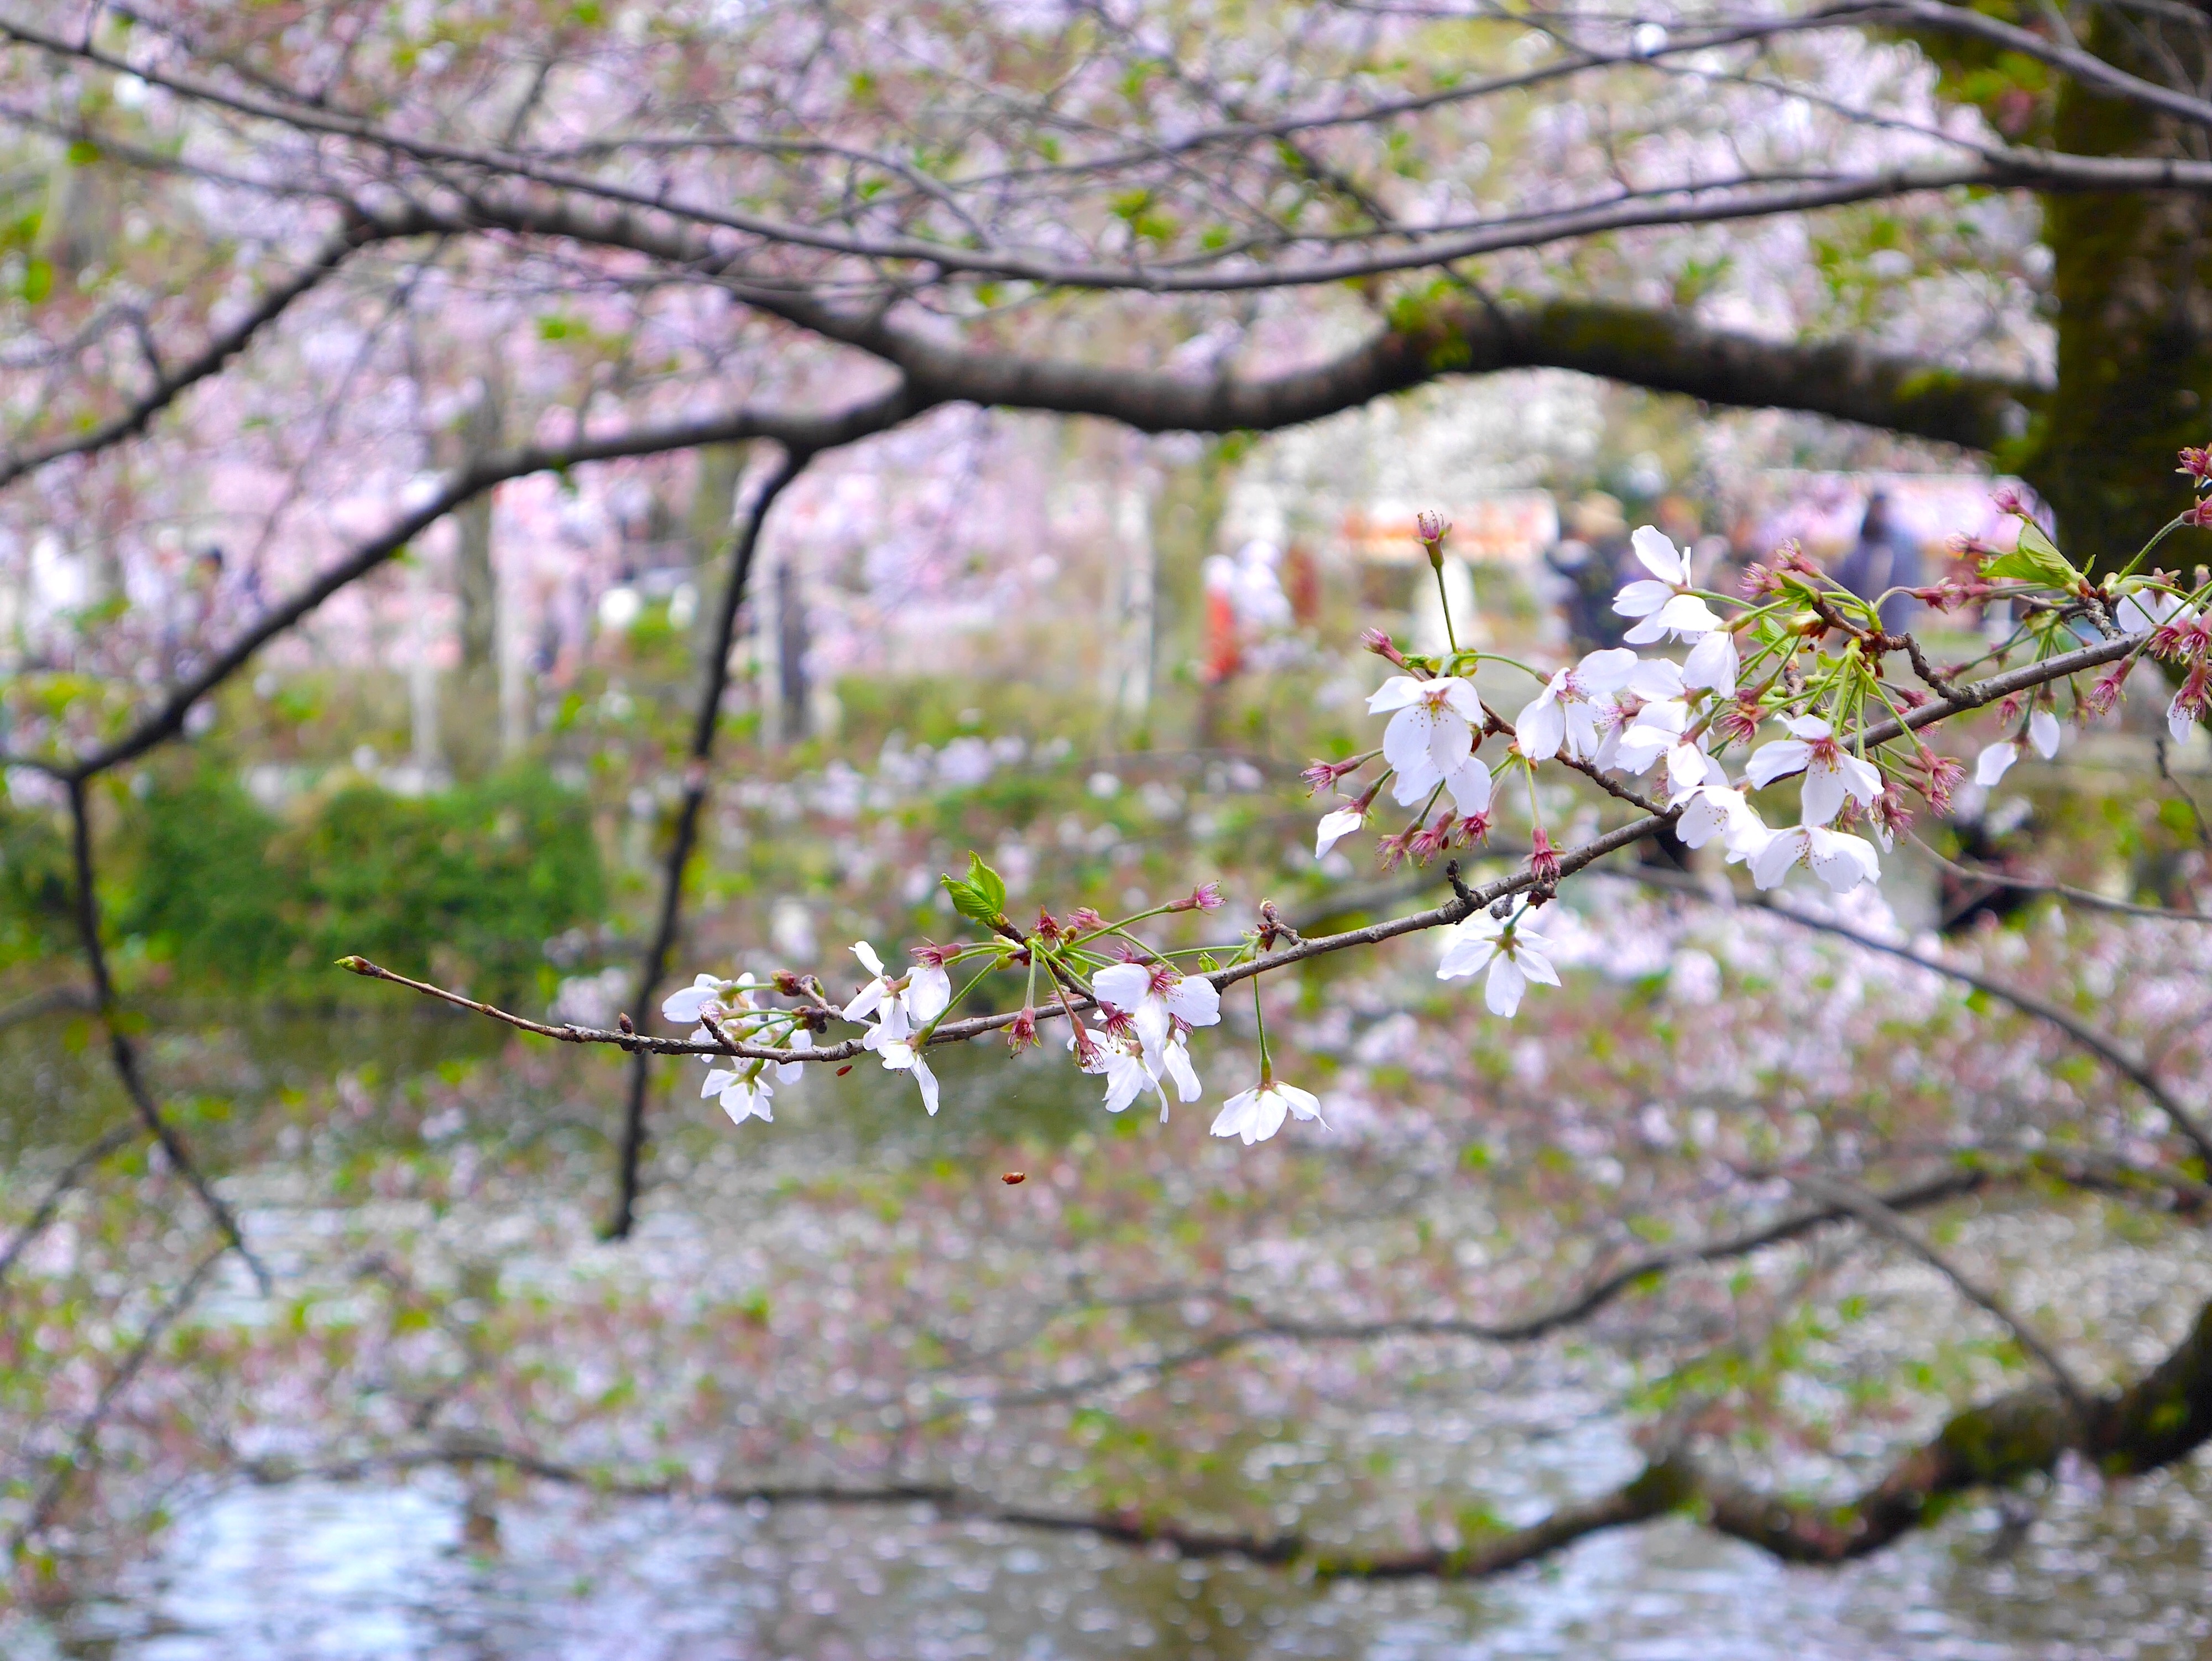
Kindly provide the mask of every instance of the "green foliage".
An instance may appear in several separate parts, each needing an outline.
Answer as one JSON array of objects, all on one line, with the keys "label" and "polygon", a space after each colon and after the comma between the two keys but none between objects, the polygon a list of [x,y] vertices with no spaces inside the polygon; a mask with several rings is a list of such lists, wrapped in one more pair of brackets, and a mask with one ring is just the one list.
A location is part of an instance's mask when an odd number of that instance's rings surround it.
[{"label": "green foliage", "polygon": [[164,955],[196,978],[211,977],[238,984],[258,983],[281,970],[295,943],[283,906],[282,885],[273,881],[267,853],[281,827],[233,778],[204,770],[177,786],[149,792],[138,822],[140,880],[116,919],[123,933],[161,942]]},{"label": "green foliage", "polygon": [[356,952],[402,970],[428,969],[434,955],[455,954],[503,985],[514,985],[540,963],[544,940],[600,910],[605,887],[585,805],[540,772],[519,770],[441,795],[407,800],[362,784],[333,794],[288,849],[286,863],[300,873],[298,928],[316,962]]},{"label": "green foliage", "polygon": [[0,805],[0,964],[40,958],[68,948],[73,896],[68,842],[54,815]]},{"label": "green foliage", "polygon": [[520,769],[460,789],[422,798],[400,797],[362,782],[317,800],[300,823],[283,825],[227,776],[208,770],[150,791],[135,823],[132,890],[116,914],[119,928],[192,979],[261,986],[355,952],[410,973],[460,964],[495,987],[515,988],[539,968],[544,940],[600,913],[606,890],[586,806],[540,771]]}]

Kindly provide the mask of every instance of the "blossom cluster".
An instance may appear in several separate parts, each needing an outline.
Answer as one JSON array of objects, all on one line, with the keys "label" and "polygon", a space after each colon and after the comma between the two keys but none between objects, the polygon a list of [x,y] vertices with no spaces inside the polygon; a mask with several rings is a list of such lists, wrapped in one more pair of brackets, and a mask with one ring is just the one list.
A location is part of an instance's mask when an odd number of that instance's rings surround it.
[{"label": "blossom cluster", "polygon": [[[2094,582],[2067,562],[2022,502],[2000,502],[2019,523],[2014,550],[1980,548],[1973,576],[1902,592],[1937,608],[2002,600],[2021,620],[2010,637],[1974,661],[1936,668],[1914,637],[1892,633],[1882,619],[1890,595],[1850,593],[1791,545],[1747,572],[1735,597],[1699,587],[1688,556],[1656,527],[1636,530],[1631,545],[1644,573],[1616,594],[1625,641],[1546,672],[1497,653],[1457,647],[1445,598],[1447,654],[1410,655],[1373,630],[1364,643],[1394,667],[1366,705],[1387,721],[1376,748],[1307,770],[1311,788],[1339,794],[1317,826],[1316,859],[1368,824],[1385,789],[1411,819],[1377,840],[1384,867],[1489,842],[1496,813],[1525,794],[1530,846],[1524,872],[1413,926],[1445,922],[1437,977],[1484,977],[1486,1007],[1510,1018],[1531,986],[1560,984],[1537,917],[1564,879],[1604,851],[1596,844],[1566,852],[1552,839],[1536,779],[1541,769],[1570,770],[1639,808],[1693,850],[1712,845],[1763,891],[1802,869],[1838,896],[1872,881],[1914,813],[1907,792],[1941,814],[1966,770],[1919,737],[1922,728],[1996,702],[2005,734],[1980,751],[1973,776],[1993,786],[2027,746],[2048,759],[2063,742],[2062,692],[2075,722],[2111,708],[2130,669],[2148,653],[2181,672],[2167,719],[2178,737],[2212,705],[2212,584],[2189,590],[2164,571],[2138,572],[2160,540],[2199,511],[2178,516],[2126,569]],[[974,855],[966,877],[942,879],[956,912],[981,927],[981,940],[914,947],[914,967],[895,975],[868,941],[851,948],[869,978],[841,1002],[813,977],[702,975],[662,1006],[709,1053],[704,1089],[736,1120],[769,1119],[772,1090],[813,1062],[867,1055],[912,1078],[933,1115],[940,1092],[925,1055],[931,1044],[1001,1031],[1014,1051],[1038,1043],[1039,1008],[1066,1019],[1066,1048],[1116,1114],[1149,1095],[1162,1110],[1202,1097],[1192,1040],[1219,1022],[1223,984],[1250,978],[1260,1037],[1259,1082],[1229,1098],[1211,1129],[1249,1145],[1273,1136],[1288,1119],[1322,1122],[1319,1099],[1275,1078],[1256,988],[1291,934],[1267,908],[1236,946],[1163,950],[1135,932],[1149,918],[1219,907],[1218,887],[1116,920],[1085,907],[1016,924],[999,875]],[[944,1022],[993,971],[1024,973],[1027,989],[1018,1013]],[[1426,513],[1416,523],[1442,589],[1444,523]],[[1530,687],[1510,721],[1492,701],[1518,676]],[[1962,691],[1960,677],[1987,667],[2007,674],[1985,690]],[[860,1033],[822,1047],[815,1038],[842,1022]],[[2109,671],[2085,691],[2077,677],[2092,662]],[[1327,950],[1363,942],[1357,933],[1327,942]]]}]

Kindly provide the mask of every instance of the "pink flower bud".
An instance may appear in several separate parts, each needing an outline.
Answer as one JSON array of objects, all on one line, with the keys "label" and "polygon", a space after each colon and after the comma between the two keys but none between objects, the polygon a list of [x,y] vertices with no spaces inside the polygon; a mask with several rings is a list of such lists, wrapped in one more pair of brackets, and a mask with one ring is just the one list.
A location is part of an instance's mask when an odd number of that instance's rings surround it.
[{"label": "pink flower bud", "polygon": [[1918,787],[1932,810],[1940,816],[1949,813],[1954,792],[1966,775],[1963,764],[1951,757],[1941,756],[1923,747],[1919,757],[1924,773]]},{"label": "pink flower bud", "polygon": [[1459,845],[1472,846],[1486,841],[1491,829],[1491,820],[1487,813],[1479,812],[1460,818],[1453,827],[1453,838]]},{"label": "pink flower bud", "polygon": [[2183,448],[2179,453],[2177,472],[2193,479],[2199,489],[2212,482],[2212,449],[2191,447]]},{"label": "pink flower bud", "polygon": [[1434,822],[1412,833],[1407,843],[1408,851],[1417,864],[1425,864],[1449,847],[1452,824],[1451,815],[1448,812],[1439,815]]},{"label": "pink flower bud", "polygon": [[1406,667],[1406,660],[1394,643],[1389,635],[1377,629],[1370,628],[1363,631],[1360,639],[1364,648],[1401,668]]},{"label": "pink flower bud", "polygon": [[1087,906],[1073,909],[1066,921],[1066,926],[1071,932],[1088,934],[1105,927],[1105,919],[1095,910]]},{"label": "pink flower bud", "polygon": [[1208,881],[1199,885],[1187,897],[1170,903],[1166,909],[1170,911],[1201,910],[1210,911],[1219,908],[1224,904],[1218,881]]},{"label": "pink flower bud", "polygon": [[1538,885],[1547,886],[1556,884],[1560,879],[1561,871],[1559,857],[1543,826],[1538,825],[1533,831],[1530,860],[1531,871]]},{"label": "pink flower bud", "polygon": [[1434,509],[1424,509],[1416,514],[1415,522],[1418,539],[1433,553],[1449,532],[1451,526]]},{"label": "pink flower bud", "polygon": [[2000,514],[2023,518],[2028,517],[2028,511],[2024,500],[2017,488],[2008,484],[1999,487],[1992,492],[1991,502]]},{"label": "pink flower bud", "polygon": [[1006,1041],[1010,1050],[1015,1052],[1040,1043],[1034,1009],[1026,1006],[1006,1028]]},{"label": "pink flower bud", "polygon": [[911,954],[920,964],[941,969],[957,958],[964,948],[964,943],[955,942],[945,945],[928,943],[910,948]]}]

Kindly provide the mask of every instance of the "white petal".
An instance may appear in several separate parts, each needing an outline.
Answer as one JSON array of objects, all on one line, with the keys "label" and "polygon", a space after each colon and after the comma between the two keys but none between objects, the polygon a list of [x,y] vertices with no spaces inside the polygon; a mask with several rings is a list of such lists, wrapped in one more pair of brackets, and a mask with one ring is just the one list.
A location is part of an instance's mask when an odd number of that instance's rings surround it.
[{"label": "white petal", "polygon": [[1704,781],[1706,757],[1694,744],[1679,744],[1668,752],[1668,778],[1673,790],[1678,793],[1695,788]]},{"label": "white petal", "polygon": [[1323,858],[1339,840],[1362,827],[1363,815],[1355,809],[1337,809],[1323,816],[1318,823],[1315,854],[1316,859]]},{"label": "white petal", "polygon": [[1684,638],[1690,638],[1722,628],[1722,620],[1699,596],[1677,593],[1649,619],[1646,625],[1673,632]]},{"label": "white petal", "polygon": [[1285,1116],[1286,1103],[1276,1089],[1269,1087],[1261,1089],[1250,1111],[1243,1138],[1247,1145],[1271,1138],[1280,1128]]},{"label": "white petal", "polygon": [[1493,1013],[1509,1018],[1516,1013],[1526,985],[1526,977],[1512,958],[1502,952],[1493,957],[1486,984],[1486,1003]]},{"label": "white petal", "polygon": [[1858,757],[1845,754],[1838,756],[1838,767],[1846,789],[1865,806],[1871,807],[1881,794],[1882,784],[1880,770],[1872,764]]},{"label": "white petal", "polygon": [[911,972],[905,1000],[910,1013],[919,1022],[927,1023],[942,1013],[949,1005],[951,995],[949,977],[942,966],[924,964]]},{"label": "white petal", "polygon": [[2185,742],[2191,729],[2196,723],[2193,715],[2184,707],[2183,694],[2178,691],[2169,705],[2166,717],[2169,733],[2176,744]]},{"label": "white petal", "polygon": [[1781,884],[1806,848],[1805,830],[1801,828],[1776,831],[1747,858],[1755,885],[1760,890],[1769,890]]},{"label": "white petal", "polygon": [[1833,767],[1816,764],[1806,772],[1801,799],[1802,823],[1810,825],[1826,825],[1840,810],[1848,793],[1842,774]]},{"label": "white petal", "polygon": [[1091,983],[1098,999],[1120,1011],[1133,1013],[1150,993],[1151,974],[1148,968],[1137,964],[1117,964],[1095,972]]},{"label": "white petal", "polygon": [[1369,713],[1376,713],[1401,709],[1419,702],[1423,695],[1424,682],[1411,676],[1401,675],[1391,678],[1367,700]]},{"label": "white petal", "polygon": [[2039,709],[2031,715],[2028,725],[2029,740],[2038,754],[2045,759],[2055,757],[2061,739],[2061,726],[2052,711]]},{"label": "white petal", "polygon": [[1447,931],[1437,971],[1439,980],[1474,975],[1485,968],[1497,952],[1497,928],[1494,923],[1486,931],[1476,925],[1489,922],[1486,913],[1480,913]]},{"label": "white petal", "polygon": [[888,995],[886,983],[879,977],[869,983],[842,1012],[846,1019],[852,1020],[862,1019],[882,1005]]},{"label": "white petal", "polygon": [[1471,725],[1479,724],[1482,718],[1482,705],[1474,685],[1462,677],[1447,677],[1431,683],[1429,691],[1431,697],[1441,692],[1446,708]]},{"label": "white petal", "polygon": [[1686,685],[1682,670],[1668,659],[1637,659],[1625,680],[1625,689],[1648,702],[1681,699]]},{"label": "white petal", "polygon": [[1716,630],[1701,636],[1692,648],[1680,676],[1685,687],[1710,689],[1724,697],[1733,696],[1736,690],[1739,658],[1733,636],[1725,630]]},{"label": "white petal", "polygon": [[927,1062],[918,1055],[914,1057],[912,1070],[919,1086],[927,1110],[933,1117],[938,1112],[939,1102],[938,1081]]},{"label": "white petal", "polygon": [[1826,720],[1816,716],[1784,717],[1783,725],[1797,739],[1809,740],[1826,739],[1832,736],[1832,728]]},{"label": "white petal", "polygon": [[1863,839],[1848,834],[1815,830],[1809,833],[1808,861],[1814,874],[1835,892],[1843,894],[1879,876],[1879,861],[1873,846]]},{"label": "white petal", "polygon": [[1753,751],[1746,764],[1745,777],[1753,788],[1763,788],[1778,779],[1803,770],[1812,755],[1809,745],[1793,739],[1769,742]]},{"label": "white petal", "polygon": [[1202,1092],[1202,1087],[1189,1057],[1187,1045],[1178,1043],[1168,1046],[1163,1057],[1166,1073],[1177,1086],[1178,1099],[1187,1103],[1198,1099]]},{"label": "white petal", "polygon": [[1198,1028],[1218,1023],[1219,994],[1218,989],[1206,980],[1193,977],[1182,977],[1161,996],[1166,1012],[1182,1020],[1187,1025]]},{"label": "white petal", "polygon": [[1646,618],[1658,611],[1674,597],[1674,591],[1667,583],[1648,580],[1641,580],[1626,584],[1616,595],[1613,608],[1618,615],[1633,618]]},{"label": "white petal", "polygon": [[1560,984],[1556,970],[1549,958],[1543,952],[1534,949],[1525,939],[1516,951],[1515,962],[1529,982],[1553,986]]},{"label": "white petal", "polygon": [[872,977],[882,977],[884,972],[884,964],[877,952],[868,941],[863,940],[854,943],[852,950]]},{"label": "white petal", "polygon": [[737,1074],[733,1070],[721,1068],[711,1068],[707,1074],[701,1092],[702,1098],[718,1096],[737,1081]]},{"label": "white petal", "polygon": [[1446,776],[1444,782],[1457,812],[1463,818],[1486,812],[1492,798],[1492,779],[1488,769],[1478,756],[1471,756],[1466,762]]},{"label": "white petal", "polygon": [[1688,562],[1668,537],[1652,526],[1639,526],[1632,535],[1632,547],[1638,560],[1656,578],[1668,585],[1680,586],[1689,581]]},{"label": "white petal", "polygon": [[1279,1084],[1275,1087],[1285,1101],[1291,1115],[1301,1121],[1310,1120],[1321,1123],[1326,1127],[1318,1099],[1315,1095],[1294,1086]]},{"label": "white petal", "polygon": [[1239,1092],[1226,1102],[1212,1125],[1211,1134],[1219,1138],[1243,1135],[1251,1110],[1260,1094],[1256,1088]]},{"label": "white petal", "polygon": [[1435,767],[1431,758],[1430,745],[1433,721],[1425,705],[1405,708],[1393,716],[1385,729],[1382,747],[1385,759],[1397,774],[1393,794],[1402,805],[1418,800],[1438,782],[1442,770]]},{"label": "white petal", "polygon": [[1565,713],[1549,690],[1522,709],[1514,721],[1515,740],[1522,755],[1531,760],[1546,760],[1556,755],[1565,735]]},{"label": "white petal", "polygon": [[1468,723],[1448,711],[1431,724],[1428,744],[1428,760],[1437,779],[1448,776],[1468,759],[1474,746],[1473,730]]},{"label": "white petal", "polygon": [[[1628,684],[1632,672],[1641,661],[1633,652],[1625,648],[1605,648],[1586,654],[1570,672],[1583,695],[1617,691]],[[1557,686],[1559,678],[1554,677],[1553,686]]]},{"label": "white petal", "polygon": [[1977,760],[1974,779],[1978,785],[1986,788],[1996,785],[2017,759],[2019,752],[2018,744],[2008,740],[1990,745],[1981,751]]},{"label": "white petal", "polygon": [[1668,630],[1659,622],[1656,611],[1624,633],[1623,639],[1632,645],[1638,646],[1650,644],[1666,639]]}]

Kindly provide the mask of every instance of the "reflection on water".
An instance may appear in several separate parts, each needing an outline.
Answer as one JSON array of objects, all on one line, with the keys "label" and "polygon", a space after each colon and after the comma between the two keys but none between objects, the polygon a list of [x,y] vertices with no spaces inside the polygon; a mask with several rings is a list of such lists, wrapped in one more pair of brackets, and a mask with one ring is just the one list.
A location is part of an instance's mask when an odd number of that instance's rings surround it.
[{"label": "reflection on water", "polygon": [[1611,1661],[1767,1661],[1767,1658],[2100,1658],[2184,1661],[2212,1646],[2212,1560],[2203,1527],[2212,1476],[2202,1464],[2110,1494],[2085,1482],[2061,1484],[2016,1545],[1992,1511],[1970,1515],[1871,1561],[1835,1572],[1789,1569],[1682,1522],[1589,1540],[1550,1565],[1482,1588],[1316,1586],[1249,1566],[1176,1563],[1091,1542],[934,1524],[923,1516],[795,1508],[752,1514],[658,1502],[607,1506],[564,1497],[493,1500],[447,1476],[387,1486],[233,1489],[191,1507],[155,1561],[133,1573],[112,1600],[80,1608],[38,1632],[0,1626],[11,1653],[137,1661],[361,1661],[550,1658],[707,1661],[726,1657],[1101,1658],[1139,1652],[1182,1657],[1607,1658]]},{"label": "reflection on water", "polygon": [[[2212,1650],[2212,1466],[2203,1460],[2111,1492],[2079,1473],[2053,1485],[2025,1530],[1984,1506],[1866,1563],[1832,1572],[1790,1569],[1682,1521],[1593,1539],[1543,1566],[1484,1586],[1317,1585],[1249,1564],[1182,1562],[1095,1541],[941,1522],[923,1512],[793,1507],[750,1512],[670,1502],[599,1502],[573,1493],[438,1474],[394,1483],[213,1488],[180,1495],[154,1554],[93,1597],[40,1614],[0,1615],[0,1655],[127,1661],[560,1658],[1030,1658],[1327,1656],[1727,1661],[1733,1658],[2195,1658]],[[981,1147],[1013,1134],[1059,1142],[1096,1115],[1063,1065],[1000,1066],[956,1055],[945,1071],[965,1110],[957,1123],[922,1119],[903,1079],[859,1072],[832,1104],[804,1088],[779,1098],[776,1139],[758,1143],[716,1204],[708,1166],[737,1159],[711,1110],[679,1096],[664,1132],[668,1183],[633,1254],[691,1249],[690,1234],[754,1215],[775,1183],[866,1147],[872,1162],[942,1157],[957,1136]],[[209,1029],[170,1043],[163,1072],[232,1105],[194,1122],[216,1148],[293,1083],[375,1064],[397,1075],[485,1052],[481,1027],[459,1021],[347,1019]],[[1479,1464],[1480,1482],[1515,1519],[1619,1481],[1634,1464],[1617,1426],[1576,1414],[1565,1433],[1475,1444],[1403,1410],[1361,1433],[1424,1445],[1434,1458]],[[11,1040],[25,1084],[0,1127],[8,1145],[72,1143],[113,1111],[66,1042]],[[280,1264],[344,1208],[312,1186],[292,1202],[251,1204],[252,1226]],[[541,1109],[516,1096],[506,1123],[477,1119],[465,1134],[491,1146],[546,1130]],[[587,1090],[565,1103],[563,1125],[597,1135],[576,1102],[612,1098]],[[365,1110],[346,1133],[373,1143],[386,1131]],[[1521,1406],[1501,1392],[1486,1408],[1510,1423]]]}]

